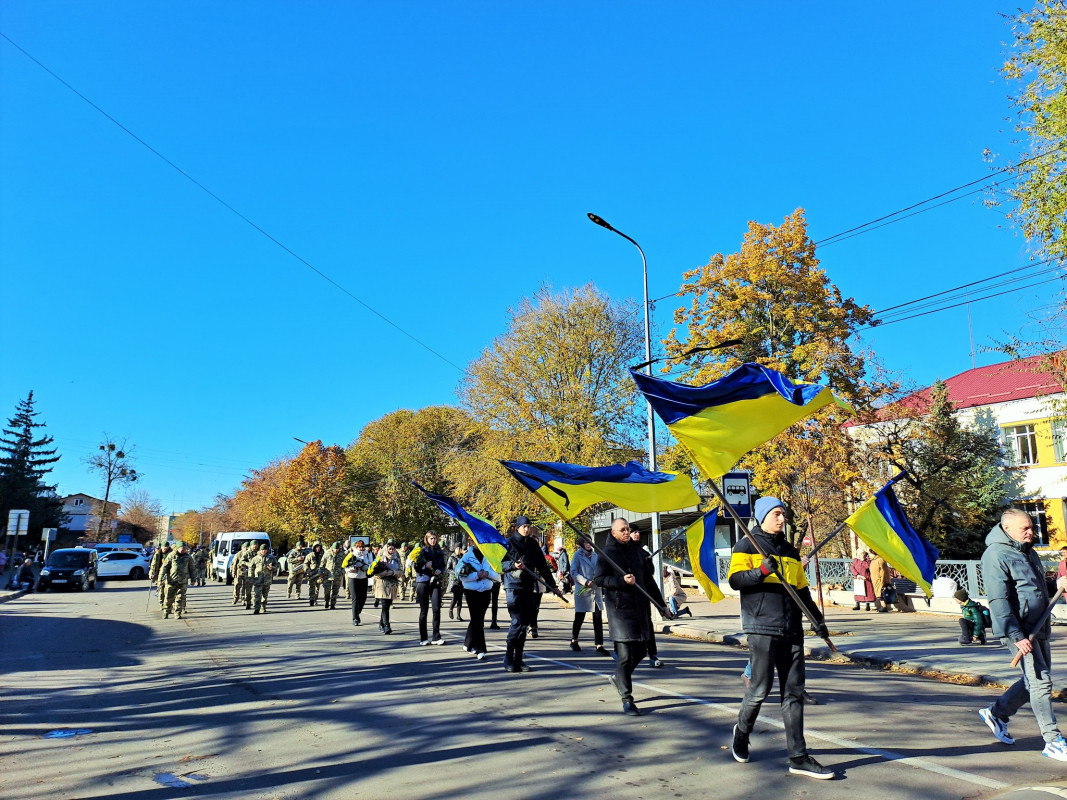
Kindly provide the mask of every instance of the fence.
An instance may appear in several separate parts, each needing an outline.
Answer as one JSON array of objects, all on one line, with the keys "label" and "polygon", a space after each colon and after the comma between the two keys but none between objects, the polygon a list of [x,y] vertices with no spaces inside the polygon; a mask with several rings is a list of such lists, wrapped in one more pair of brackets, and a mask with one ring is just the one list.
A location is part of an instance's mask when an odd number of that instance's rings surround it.
[{"label": "fence", "polygon": [[[939,560],[935,566],[935,577],[947,577],[954,581],[958,587],[966,589],[972,597],[985,597],[985,589],[983,580],[981,562],[977,560]],[[834,585],[840,586],[844,590],[852,590],[851,559],[831,558],[819,558],[819,565],[823,586]],[[717,560],[718,564],[718,582],[721,587],[727,586],[730,556],[719,556]],[[1054,556],[1042,558],[1042,562],[1047,574],[1056,575],[1059,560]],[[668,559],[668,563],[691,572],[687,554],[680,553],[676,559]],[[807,569],[807,578],[810,585],[814,586],[816,582],[814,563],[809,563]]]}]

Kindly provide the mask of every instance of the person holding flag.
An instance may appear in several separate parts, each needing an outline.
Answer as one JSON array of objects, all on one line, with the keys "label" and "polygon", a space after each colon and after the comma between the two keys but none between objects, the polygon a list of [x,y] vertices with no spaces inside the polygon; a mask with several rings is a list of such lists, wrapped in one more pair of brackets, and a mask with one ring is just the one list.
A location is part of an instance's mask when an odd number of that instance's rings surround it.
[{"label": "person holding flag", "polygon": [[500,577],[483,553],[477,543],[473,543],[458,561],[454,574],[462,586],[462,591],[467,600],[469,621],[463,645],[464,650],[473,655],[479,660],[485,660],[487,653],[487,647],[484,630],[484,618],[490,602],[492,586],[500,581]]},{"label": "person holding flag", "polygon": [[540,575],[545,585],[555,594],[559,594],[559,590],[539,544],[531,534],[533,529],[529,517],[520,514],[515,521],[515,533],[507,539],[508,551],[502,563],[503,584],[507,594],[507,606],[511,619],[507,638],[504,670],[515,673],[532,671],[523,659],[524,649],[530,625],[534,623],[536,610],[535,585],[536,575]]},{"label": "person holding flag", "polygon": [[[829,635],[823,617],[810,594],[798,550],[785,536],[787,513],[784,503],[776,497],[760,497],[754,505],[754,517],[760,528],[734,546],[729,571],[729,585],[739,592],[743,630],[747,634],[752,671],[733,733],[731,751],[736,762],[748,763],[750,755],[750,736],[763,703],[770,692],[776,670],[781,688],[782,714],[786,735],[790,773],[820,779],[833,779],[836,773],[822,765],[808,753],[803,731],[803,702],[805,686],[805,669],[803,615],[782,584],[783,580],[788,582],[817,623],[816,635],[826,640]],[[760,548],[753,546],[752,537],[758,541]]]}]

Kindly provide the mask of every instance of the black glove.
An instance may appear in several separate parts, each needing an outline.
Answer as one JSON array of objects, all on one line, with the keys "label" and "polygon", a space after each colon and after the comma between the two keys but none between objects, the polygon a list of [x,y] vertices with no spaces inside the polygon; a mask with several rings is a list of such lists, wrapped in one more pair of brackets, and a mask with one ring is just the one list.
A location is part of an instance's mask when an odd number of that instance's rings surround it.
[{"label": "black glove", "polygon": [[816,636],[822,639],[829,639],[829,631],[824,621],[818,624],[815,628],[815,632]]},{"label": "black glove", "polygon": [[779,567],[777,559],[772,555],[768,555],[763,558],[760,569],[764,576],[768,576],[778,571]]}]

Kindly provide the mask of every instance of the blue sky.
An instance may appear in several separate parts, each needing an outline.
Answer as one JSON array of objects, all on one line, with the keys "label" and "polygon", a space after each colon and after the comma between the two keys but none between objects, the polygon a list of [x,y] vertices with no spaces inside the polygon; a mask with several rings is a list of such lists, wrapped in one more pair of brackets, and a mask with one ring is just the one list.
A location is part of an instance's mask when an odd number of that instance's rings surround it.
[{"label": "blue sky", "polygon": [[[640,260],[632,246],[586,220],[591,210],[640,241],[648,256],[652,297],[676,291],[683,271],[738,247],[748,220],[774,223],[803,206],[816,241],[987,174],[982,150],[1014,155],[1006,87],[997,72],[1011,32],[998,13],[1012,7],[985,2],[817,3],[63,2],[8,0],[0,8],[0,30],[125,126],[333,280],[441,354],[445,361],[413,343],[222,207],[11,46],[0,39],[0,285],[4,321],[0,413],[6,419],[29,389],[64,457],[53,474],[61,492],[101,491],[80,460],[106,432],[134,442],[145,488],[174,511],[200,506],[237,485],[244,473],[298,447],[292,437],[348,444],[369,420],[400,408],[454,402],[459,371],[506,327],[508,308],[546,282],[558,288],[592,282],[614,297],[640,297]],[[1025,264],[1029,250],[999,212],[973,197],[823,249],[823,267],[846,294],[879,309]],[[886,327],[864,337],[888,368],[921,385],[971,367],[966,310],[958,309]],[[1030,312],[1055,302],[1058,283],[971,306],[977,345],[1020,330]],[[658,334],[666,334],[676,301],[655,308]]]}]

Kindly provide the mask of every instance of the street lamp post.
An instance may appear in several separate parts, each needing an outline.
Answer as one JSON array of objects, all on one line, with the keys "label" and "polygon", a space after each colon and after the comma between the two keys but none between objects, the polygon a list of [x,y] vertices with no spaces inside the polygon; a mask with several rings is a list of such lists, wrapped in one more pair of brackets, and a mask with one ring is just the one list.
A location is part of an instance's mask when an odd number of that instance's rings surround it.
[{"label": "street lamp post", "polygon": [[[643,272],[645,350],[646,370],[651,377],[652,371],[650,308],[648,289],[647,260],[643,249],[633,238],[614,228],[602,218],[595,214],[587,213],[588,218],[597,225],[617,234],[631,243],[637,248],[641,256]],[[653,558],[656,584],[662,590],[663,582],[662,557],[660,550],[660,512],[653,512],[651,520],[652,531],[649,545],[655,554]],[[649,467],[652,472],[657,470],[655,427],[652,405],[646,401],[647,412]]]}]

